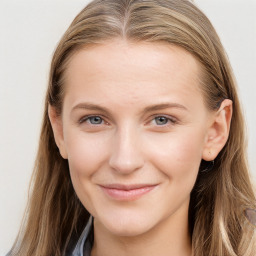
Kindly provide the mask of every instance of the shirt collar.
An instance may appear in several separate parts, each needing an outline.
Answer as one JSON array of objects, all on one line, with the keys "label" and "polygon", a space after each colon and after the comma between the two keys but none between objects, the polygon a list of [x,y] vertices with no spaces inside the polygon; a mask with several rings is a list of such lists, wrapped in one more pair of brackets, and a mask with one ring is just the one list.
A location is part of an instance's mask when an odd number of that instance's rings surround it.
[{"label": "shirt collar", "polygon": [[89,238],[89,235],[93,228],[93,218],[91,215],[90,217],[85,228],[84,229],[75,247],[75,248],[72,253],[72,256],[90,256],[91,249],[92,245],[88,238]]}]

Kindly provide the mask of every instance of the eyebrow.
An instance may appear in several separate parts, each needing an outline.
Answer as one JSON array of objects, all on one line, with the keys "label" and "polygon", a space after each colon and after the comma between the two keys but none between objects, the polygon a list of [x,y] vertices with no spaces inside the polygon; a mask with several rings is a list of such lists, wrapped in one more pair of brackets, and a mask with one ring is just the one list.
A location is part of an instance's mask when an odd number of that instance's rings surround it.
[{"label": "eyebrow", "polygon": [[[188,109],[183,105],[176,103],[159,103],[161,104],[156,104],[149,106],[145,107],[142,111],[142,114],[144,114],[148,112],[156,111],[157,110],[161,110],[169,108],[175,108],[188,111]],[[105,107],[93,103],[87,102],[83,102],[85,103],[80,103],[73,107],[71,111],[72,112],[73,112],[78,109],[84,109],[91,110],[100,111],[107,114],[111,112],[110,110],[109,110]]]},{"label": "eyebrow", "polygon": [[80,103],[73,107],[71,111],[71,113],[78,109],[84,109],[91,110],[100,111],[105,113],[109,113],[110,111],[106,108],[102,106],[92,103],[88,102],[84,103]]},{"label": "eyebrow", "polygon": [[146,107],[143,111],[143,113],[150,112],[157,110],[160,110],[170,108],[175,108],[183,110],[189,110],[186,107],[180,104],[176,103],[160,103],[162,104],[157,104],[150,106]]}]

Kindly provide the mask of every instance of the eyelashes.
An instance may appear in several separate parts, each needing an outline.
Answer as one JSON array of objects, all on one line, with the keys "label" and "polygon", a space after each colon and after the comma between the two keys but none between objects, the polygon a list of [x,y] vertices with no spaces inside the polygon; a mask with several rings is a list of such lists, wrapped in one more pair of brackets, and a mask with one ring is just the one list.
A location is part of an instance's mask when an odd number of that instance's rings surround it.
[{"label": "eyelashes", "polygon": [[153,122],[158,126],[164,126],[174,124],[178,121],[173,118],[169,117],[168,117],[164,115],[158,115],[160,116],[156,116],[150,121]]},{"label": "eyelashes", "polygon": [[[150,121],[146,123],[152,124],[159,127],[165,127],[173,125],[177,123],[177,119],[174,118],[169,116],[163,115],[156,115],[152,117],[151,117]],[[89,116],[85,116],[79,120],[79,124],[83,124],[84,123],[89,125],[93,127],[93,126],[98,127],[102,125],[110,125],[109,122],[106,121],[105,118],[99,115],[87,115]]]},{"label": "eyelashes", "polygon": [[95,125],[99,125],[102,124],[103,120],[100,116],[91,116],[89,117],[88,117],[83,121],[87,122],[87,121],[91,124]]},{"label": "eyelashes", "polygon": [[93,126],[99,126],[105,124],[105,125],[109,125],[109,123],[105,121],[104,117],[102,117],[98,115],[88,115],[90,116],[85,116],[79,120],[79,124],[83,124],[83,123]]}]

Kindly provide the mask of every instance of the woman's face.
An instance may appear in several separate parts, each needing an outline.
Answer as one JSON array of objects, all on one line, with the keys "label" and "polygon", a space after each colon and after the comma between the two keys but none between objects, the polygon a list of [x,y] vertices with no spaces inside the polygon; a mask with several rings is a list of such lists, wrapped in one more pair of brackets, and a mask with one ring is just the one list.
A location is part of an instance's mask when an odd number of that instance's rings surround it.
[{"label": "woman's face", "polygon": [[79,51],[72,57],[65,74],[65,93],[61,123],[63,131],[63,139],[61,149],[62,156],[68,159],[71,177],[75,191],[86,209],[95,217],[95,221],[113,234],[133,236],[144,233],[166,221],[171,222],[175,220],[177,223],[187,221],[190,194],[196,179],[200,163],[206,152],[206,148],[212,116],[205,106],[199,84],[200,68],[195,58],[184,50],[175,46],[157,43],[130,43],[120,40],[116,40],[106,44],[95,46]]}]

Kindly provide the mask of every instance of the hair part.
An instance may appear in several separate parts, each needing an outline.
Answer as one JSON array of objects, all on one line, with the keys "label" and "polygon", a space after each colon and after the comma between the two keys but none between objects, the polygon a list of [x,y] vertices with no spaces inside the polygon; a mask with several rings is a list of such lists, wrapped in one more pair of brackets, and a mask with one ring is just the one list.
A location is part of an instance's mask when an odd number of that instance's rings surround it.
[{"label": "hair part", "polygon": [[207,17],[190,1],[186,0],[94,0],[83,9],[75,18],[57,46],[52,60],[39,147],[32,180],[32,190],[24,221],[24,225],[11,254],[32,256],[47,255],[62,255],[72,247],[72,241],[80,234],[81,230],[89,218],[89,214],[79,201],[72,186],[67,160],[62,159],[54,140],[53,133],[48,116],[48,105],[55,107],[57,113],[61,115],[65,88],[65,72],[73,55],[82,48],[104,43],[117,38],[131,42],[162,42],[181,47],[193,55],[197,60],[202,68],[203,73],[200,82],[206,105],[211,111],[216,111],[219,107],[222,100],[227,98],[233,100],[233,114],[228,141],[215,160],[214,169],[204,174],[199,170],[197,181],[192,191],[189,209],[189,220],[193,251],[195,256],[214,255],[240,256],[255,256],[255,234],[254,229],[247,221],[242,211],[247,208],[255,208],[255,197],[249,177],[246,155],[246,142],[243,117],[237,93],[236,84],[228,59],[218,36]]}]

